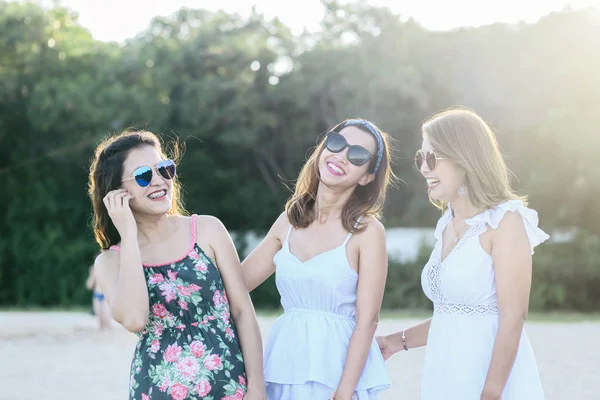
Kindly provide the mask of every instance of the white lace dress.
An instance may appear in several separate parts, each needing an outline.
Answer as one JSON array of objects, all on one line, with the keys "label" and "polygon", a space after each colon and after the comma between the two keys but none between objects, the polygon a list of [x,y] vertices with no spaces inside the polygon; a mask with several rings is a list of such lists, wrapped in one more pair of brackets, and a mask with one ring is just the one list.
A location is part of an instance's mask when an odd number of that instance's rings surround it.
[{"label": "white lace dress", "polygon": [[[429,331],[422,384],[422,400],[479,400],[487,376],[499,323],[496,288],[492,258],[481,246],[479,236],[490,227],[496,229],[507,211],[517,211],[522,217],[532,252],[534,247],[550,237],[539,229],[537,212],[524,206],[521,201],[513,200],[499,205],[467,220],[468,228],[453,250],[442,260],[442,235],[451,218],[451,210],[447,211],[440,219],[435,230],[436,243],[429,261],[424,268],[421,279],[424,292],[434,304],[434,314]],[[527,336],[523,330],[515,362],[502,395],[502,400],[536,400],[545,399],[533,351]]]}]

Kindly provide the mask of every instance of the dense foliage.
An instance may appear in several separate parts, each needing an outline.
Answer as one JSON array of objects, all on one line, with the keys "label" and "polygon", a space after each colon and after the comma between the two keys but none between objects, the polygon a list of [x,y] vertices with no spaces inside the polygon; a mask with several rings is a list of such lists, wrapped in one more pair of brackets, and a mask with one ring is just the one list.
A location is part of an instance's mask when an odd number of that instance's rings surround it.
[{"label": "dense foliage", "polygon": [[[434,111],[457,103],[471,106],[495,126],[510,167],[520,179],[514,182],[539,212],[544,230],[575,227],[584,235],[576,243],[546,244],[537,253],[533,306],[540,309],[569,308],[598,309],[598,243],[588,239],[600,233],[600,171],[596,166],[600,140],[597,130],[600,125],[600,17],[596,11],[554,13],[531,25],[497,25],[439,33],[427,31],[412,20],[404,22],[387,9],[327,0],[321,32],[294,36],[284,24],[253,13],[249,18],[185,8],[168,18],[156,18],[144,33],[123,44],[97,42],[70,11],[60,7],[44,9],[35,4],[0,1],[0,216],[0,306],[85,304],[90,300],[82,282],[98,249],[89,226],[91,206],[86,194],[87,167],[95,144],[107,133],[142,127],[187,144],[180,169],[188,210],[218,216],[232,232],[265,231],[279,214],[307,151],[326,128],[347,117],[360,116],[371,119],[396,138],[395,172],[406,182],[388,196],[385,226],[432,226],[439,214],[428,204],[422,181],[413,169],[412,156],[419,146],[421,121]],[[422,260],[412,265],[391,265],[386,306],[427,306],[418,284]],[[253,295],[258,305],[272,306],[277,300],[271,281]]]}]

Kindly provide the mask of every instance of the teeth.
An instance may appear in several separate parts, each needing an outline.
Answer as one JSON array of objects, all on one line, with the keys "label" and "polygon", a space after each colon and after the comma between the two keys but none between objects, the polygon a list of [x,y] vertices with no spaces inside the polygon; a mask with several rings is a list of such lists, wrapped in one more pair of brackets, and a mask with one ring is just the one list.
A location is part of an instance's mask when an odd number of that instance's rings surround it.
[{"label": "teeth", "polygon": [[330,163],[328,163],[329,167],[335,171],[342,174],[344,173],[343,170],[338,167],[334,164]]},{"label": "teeth", "polygon": [[429,185],[433,185],[439,183],[440,181],[439,179],[433,178],[427,178],[427,182]]},{"label": "teeth", "polygon": [[161,191],[153,193],[148,196],[151,199],[155,199],[159,197],[162,197],[166,195],[166,191],[164,190]]}]

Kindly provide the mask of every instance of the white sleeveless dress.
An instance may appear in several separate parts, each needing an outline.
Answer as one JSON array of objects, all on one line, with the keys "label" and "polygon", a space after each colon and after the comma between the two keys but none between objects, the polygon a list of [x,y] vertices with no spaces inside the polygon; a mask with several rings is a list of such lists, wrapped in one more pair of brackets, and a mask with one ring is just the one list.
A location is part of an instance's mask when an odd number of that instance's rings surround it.
[{"label": "white sleeveless dress", "polygon": [[[341,245],[303,262],[290,252],[288,240],[292,227],[290,226],[285,242],[274,258],[276,266],[276,282],[284,312],[275,322],[270,332],[265,349],[265,376],[268,400],[327,400],[336,389],[342,375],[348,346],[355,327],[358,274],[350,267],[346,253],[346,245],[351,236],[351,232]],[[391,383],[382,355],[375,340],[373,340],[362,374],[355,389],[359,400],[376,400],[379,392],[390,387]]]},{"label": "white sleeveless dress", "polygon": [[[549,238],[538,226],[538,213],[524,206],[521,201],[514,200],[501,204],[465,221],[469,226],[456,246],[443,261],[441,260],[442,246],[442,235],[451,218],[451,210],[447,211],[440,219],[435,230],[436,243],[431,256],[422,273],[422,286],[426,295],[434,304],[434,314],[429,331],[422,384],[422,400],[479,400],[487,375],[499,323],[497,298],[492,257],[482,248],[479,236],[490,227],[496,229],[507,211],[517,211],[522,217],[532,252],[534,247]],[[502,395],[502,400],[543,400],[544,395],[533,351],[527,336],[523,330],[514,364]]]}]

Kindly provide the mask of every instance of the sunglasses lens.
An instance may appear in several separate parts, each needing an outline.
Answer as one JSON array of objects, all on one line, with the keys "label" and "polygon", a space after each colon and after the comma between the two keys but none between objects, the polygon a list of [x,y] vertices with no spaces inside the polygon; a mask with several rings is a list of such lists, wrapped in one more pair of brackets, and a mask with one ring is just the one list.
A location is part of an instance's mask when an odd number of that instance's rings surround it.
[{"label": "sunglasses lens", "polygon": [[428,168],[432,171],[436,168],[437,164],[437,158],[435,153],[431,151],[428,151],[426,155],[426,160]]},{"label": "sunglasses lens", "polygon": [[145,187],[149,185],[152,180],[152,169],[146,166],[142,166],[135,170],[134,175],[135,180],[140,187]]},{"label": "sunglasses lens", "polygon": [[423,155],[421,151],[417,151],[417,152],[414,159],[416,168],[420,171],[423,163]]},{"label": "sunglasses lens", "polygon": [[171,160],[165,160],[163,161],[162,161],[158,164],[157,169],[161,176],[165,179],[166,179],[170,180],[174,178],[176,174],[176,168],[175,163]]},{"label": "sunglasses lens", "polygon": [[371,156],[367,150],[360,146],[354,145],[349,148],[347,156],[348,161],[353,164],[357,166],[362,166],[370,160]]},{"label": "sunglasses lens", "polygon": [[337,153],[343,150],[347,145],[346,139],[340,134],[334,132],[330,132],[327,137],[326,147],[330,152]]}]

